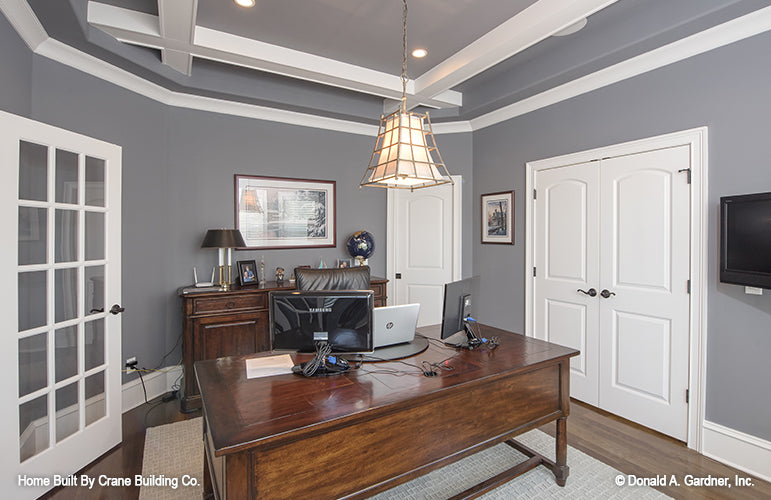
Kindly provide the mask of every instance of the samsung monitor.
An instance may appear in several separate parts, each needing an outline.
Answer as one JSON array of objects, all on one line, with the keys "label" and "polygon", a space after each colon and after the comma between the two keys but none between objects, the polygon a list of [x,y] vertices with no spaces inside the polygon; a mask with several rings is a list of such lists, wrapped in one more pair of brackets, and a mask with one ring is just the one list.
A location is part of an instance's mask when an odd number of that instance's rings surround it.
[{"label": "samsung monitor", "polygon": [[270,311],[271,341],[273,350],[288,350],[302,352],[314,352],[317,341],[327,341],[335,353],[368,353],[373,351],[372,316],[374,301],[374,292],[370,290],[364,291],[353,291],[338,290],[334,291],[275,291],[270,293]]},{"label": "samsung monitor", "polygon": [[459,281],[451,282],[444,285],[444,294],[443,311],[441,329],[441,338],[446,339],[457,332],[464,330],[463,322],[466,317],[473,316],[473,310],[474,296],[478,297],[478,277],[464,279]]},{"label": "samsung monitor", "polygon": [[720,233],[720,282],[771,289],[771,193],[754,194],[722,197],[720,203],[721,224]]}]

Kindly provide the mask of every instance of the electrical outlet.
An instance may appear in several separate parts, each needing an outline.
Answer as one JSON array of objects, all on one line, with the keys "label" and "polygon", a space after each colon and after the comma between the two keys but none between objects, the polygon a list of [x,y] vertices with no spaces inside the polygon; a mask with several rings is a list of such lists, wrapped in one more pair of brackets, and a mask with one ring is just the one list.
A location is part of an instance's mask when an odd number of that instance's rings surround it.
[{"label": "electrical outlet", "polygon": [[127,359],[126,360],[125,367],[129,369],[135,369],[138,363],[136,357],[131,357]]}]

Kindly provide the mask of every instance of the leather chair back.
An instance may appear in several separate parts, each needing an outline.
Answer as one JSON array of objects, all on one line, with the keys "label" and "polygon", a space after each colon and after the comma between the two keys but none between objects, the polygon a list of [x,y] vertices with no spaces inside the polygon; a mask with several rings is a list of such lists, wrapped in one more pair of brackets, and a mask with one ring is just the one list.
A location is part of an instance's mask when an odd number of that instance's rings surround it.
[{"label": "leather chair back", "polygon": [[307,268],[295,268],[294,272],[296,289],[301,291],[306,290],[370,290],[370,270],[369,266],[358,266],[360,267],[342,268],[325,268],[321,269]]}]

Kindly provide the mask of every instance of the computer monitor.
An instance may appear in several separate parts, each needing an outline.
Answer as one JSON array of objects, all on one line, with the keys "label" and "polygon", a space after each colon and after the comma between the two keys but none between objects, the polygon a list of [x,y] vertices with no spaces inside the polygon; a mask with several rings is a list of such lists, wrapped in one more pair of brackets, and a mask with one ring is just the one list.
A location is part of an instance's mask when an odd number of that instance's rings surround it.
[{"label": "computer monitor", "polygon": [[444,296],[443,311],[441,329],[441,338],[446,339],[457,332],[464,330],[463,320],[467,317],[473,316],[473,298],[478,295],[478,276],[448,283],[444,285]]},{"label": "computer monitor", "polygon": [[327,341],[335,353],[369,353],[373,351],[372,319],[372,311],[374,303],[374,294],[371,290],[359,291],[335,290],[337,291],[278,291],[270,292],[270,317],[272,350],[289,350],[301,352],[314,352],[318,341]]}]

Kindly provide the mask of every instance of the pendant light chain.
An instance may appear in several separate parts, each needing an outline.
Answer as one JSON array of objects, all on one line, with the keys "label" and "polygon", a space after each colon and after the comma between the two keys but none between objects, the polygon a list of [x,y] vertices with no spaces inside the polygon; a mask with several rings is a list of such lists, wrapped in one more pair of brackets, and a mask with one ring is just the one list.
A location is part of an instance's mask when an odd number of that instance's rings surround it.
[{"label": "pendant light chain", "polygon": [[401,76],[403,92],[402,95],[402,110],[406,112],[406,87],[408,79],[406,71],[407,57],[407,14],[408,10],[407,5],[407,0],[403,0],[403,52],[402,71]]}]

